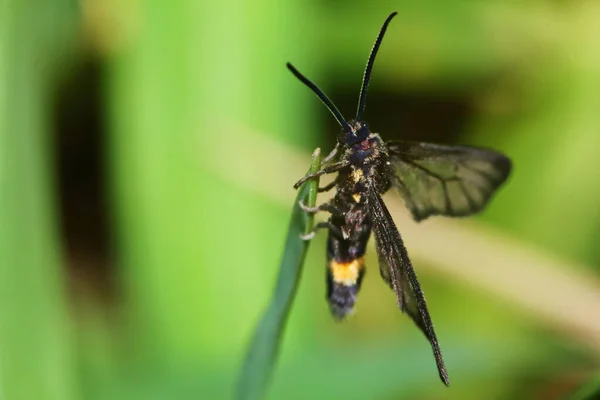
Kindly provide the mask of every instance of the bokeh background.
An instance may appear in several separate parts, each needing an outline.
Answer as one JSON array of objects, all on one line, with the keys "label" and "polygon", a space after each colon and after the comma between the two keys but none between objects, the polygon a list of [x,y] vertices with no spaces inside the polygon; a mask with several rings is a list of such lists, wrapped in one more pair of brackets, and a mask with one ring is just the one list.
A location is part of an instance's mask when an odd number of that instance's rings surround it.
[{"label": "bokeh background", "polygon": [[267,398],[276,399],[557,399],[594,389],[600,357],[600,49],[600,3],[594,0],[468,1],[243,1],[1,0],[0,9],[0,399],[231,399],[249,338],[272,293],[295,192],[291,186],[306,171],[314,147],[331,150],[339,127],[311,92],[291,75],[284,65],[288,60],[325,90],[348,118],[354,113],[364,65],[379,28],[390,11],[400,12],[389,28],[374,69],[365,115],[372,129],[390,138],[490,146],[506,153],[514,162],[513,174],[482,215],[458,220],[435,218],[415,225],[396,196],[387,197],[424,289],[453,385],[446,389],[439,380],[429,344],[408,318],[397,310],[393,294],[379,278],[373,248],[356,314],[343,324],[332,321],[324,297],[325,235],[317,236],[311,247]]}]

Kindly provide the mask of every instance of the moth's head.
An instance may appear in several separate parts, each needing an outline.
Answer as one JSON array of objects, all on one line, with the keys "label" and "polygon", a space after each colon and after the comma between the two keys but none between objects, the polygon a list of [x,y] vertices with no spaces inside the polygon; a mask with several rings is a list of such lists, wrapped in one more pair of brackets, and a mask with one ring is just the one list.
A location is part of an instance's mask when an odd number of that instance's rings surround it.
[{"label": "moth's head", "polygon": [[365,109],[366,95],[375,58],[388,25],[392,19],[397,13],[393,11],[387,18],[382,26],[369,56],[362,83],[356,115],[355,119],[351,120],[347,122],[338,109],[334,104],[317,85],[303,75],[294,67],[289,62],[287,65],[288,69],[303,83],[312,90],[328,109],[336,119],[342,128],[342,132],[338,136],[338,141],[341,146],[352,146],[365,140],[369,137],[370,132],[366,123],[362,121]]},{"label": "moth's head", "polygon": [[369,127],[365,122],[361,121],[351,120],[342,130],[338,136],[338,141],[340,145],[351,146],[355,144],[363,141],[369,137],[370,133]]}]

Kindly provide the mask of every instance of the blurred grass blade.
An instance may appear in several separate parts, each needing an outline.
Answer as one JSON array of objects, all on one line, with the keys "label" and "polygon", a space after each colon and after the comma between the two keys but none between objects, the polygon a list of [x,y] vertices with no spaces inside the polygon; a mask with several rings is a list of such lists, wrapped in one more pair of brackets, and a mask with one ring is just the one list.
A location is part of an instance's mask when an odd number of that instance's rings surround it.
[{"label": "blurred grass blade", "polygon": [[[283,256],[279,270],[279,275],[271,302],[261,319],[255,331],[244,362],[237,388],[236,398],[240,400],[252,400],[262,398],[276,359],[282,333],[286,322],[287,316],[295,295],[299,282],[306,253],[310,242],[301,239],[300,235],[308,232],[312,229],[314,218],[300,209],[298,202],[302,201],[310,207],[314,206],[316,202],[318,183],[318,178],[307,182],[301,186],[294,204]],[[320,170],[320,149],[317,148],[313,154],[312,164],[309,173]]]},{"label": "blurred grass blade", "polygon": [[591,378],[591,379],[584,383],[571,394],[565,398],[571,400],[591,400],[600,398],[600,374],[597,374]]},{"label": "blurred grass blade", "polygon": [[78,398],[78,382],[76,377],[69,311],[65,289],[65,274],[68,270],[63,266],[57,211],[58,184],[54,169],[52,119],[57,78],[70,68],[68,56],[72,54],[75,34],[75,16],[72,5],[60,0],[42,3],[30,0],[0,3],[0,400],[11,399],[69,400]]}]

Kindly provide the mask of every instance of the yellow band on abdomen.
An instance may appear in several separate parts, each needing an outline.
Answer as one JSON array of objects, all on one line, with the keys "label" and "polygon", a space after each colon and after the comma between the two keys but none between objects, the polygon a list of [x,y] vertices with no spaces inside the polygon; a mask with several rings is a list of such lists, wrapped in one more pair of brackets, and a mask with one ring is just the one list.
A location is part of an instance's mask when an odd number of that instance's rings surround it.
[{"label": "yellow band on abdomen", "polygon": [[334,260],[331,260],[329,267],[331,271],[334,282],[348,286],[351,286],[356,284],[361,271],[364,267],[364,260],[362,256],[350,262],[343,263],[339,263]]}]

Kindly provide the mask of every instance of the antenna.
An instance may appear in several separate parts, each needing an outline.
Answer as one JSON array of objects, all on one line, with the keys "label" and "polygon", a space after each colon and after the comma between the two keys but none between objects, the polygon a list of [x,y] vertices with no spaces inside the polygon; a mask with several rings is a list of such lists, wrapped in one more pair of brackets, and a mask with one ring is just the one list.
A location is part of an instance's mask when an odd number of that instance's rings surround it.
[{"label": "antenna", "polygon": [[343,130],[347,132],[351,131],[350,127],[343,117],[340,112],[330,99],[326,96],[324,92],[316,86],[316,85],[303,75],[293,66],[289,63],[286,63],[287,67],[294,75],[314,92],[325,105],[328,109],[333,115],[341,126],[342,126]]},{"label": "antenna", "polygon": [[364,73],[360,95],[359,100],[356,117],[356,121],[362,121],[362,116],[364,112],[365,108],[366,96],[371,74],[372,69],[374,62],[376,56],[384,35],[386,31],[389,24],[393,17],[397,15],[397,12],[393,12],[388,16],[383,25],[380,31],[369,56],[366,68]]}]

